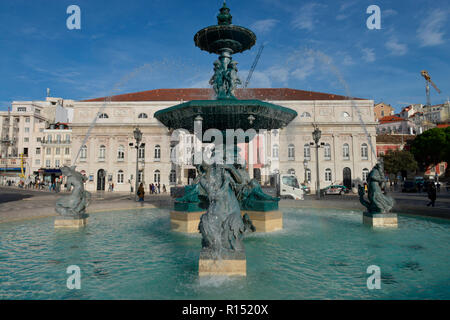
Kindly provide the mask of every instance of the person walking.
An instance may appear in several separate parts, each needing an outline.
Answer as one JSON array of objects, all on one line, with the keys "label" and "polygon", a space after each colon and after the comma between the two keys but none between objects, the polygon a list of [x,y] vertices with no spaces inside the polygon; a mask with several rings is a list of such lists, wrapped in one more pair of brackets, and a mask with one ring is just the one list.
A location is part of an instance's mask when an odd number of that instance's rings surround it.
[{"label": "person walking", "polygon": [[436,187],[434,183],[430,183],[428,190],[428,197],[430,200],[430,201],[427,205],[427,207],[431,205],[433,207],[435,207],[436,193]]},{"label": "person walking", "polygon": [[143,183],[141,183],[138,189],[137,194],[139,198],[139,202],[143,202],[144,201],[144,197],[145,193]]},{"label": "person walking", "polygon": [[112,183],[111,188],[112,193],[114,190],[114,183]]},{"label": "person walking", "polygon": [[163,193],[166,193],[167,192],[165,184],[163,184]]}]

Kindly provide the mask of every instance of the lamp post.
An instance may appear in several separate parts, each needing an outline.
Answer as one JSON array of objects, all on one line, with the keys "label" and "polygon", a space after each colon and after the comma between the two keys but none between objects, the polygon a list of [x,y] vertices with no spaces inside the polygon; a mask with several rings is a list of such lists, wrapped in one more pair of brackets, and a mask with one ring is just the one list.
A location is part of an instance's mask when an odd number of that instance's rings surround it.
[{"label": "lamp post", "polygon": [[136,178],[135,187],[135,201],[138,201],[137,190],[138,192],[138,176],[139,178],[138,163],[139,151],[140,143],[142,140],[142,133],[139,128],[136,128],[133,133],[134,133],[134,137],[136,141],[136,146],[135,144],[136,152],[136,173],[135,180]]},{"label": "lamp post", "polygon": [[316,151],[316,188],[317,200],[320,200],[320,184],[319,165],[319,155],[318,150],[320,146],[319,143],[321,136],[321,132],[317,125],[313,127],[315,128],[312,134],[313,135],[313,139],[315,143]]}]

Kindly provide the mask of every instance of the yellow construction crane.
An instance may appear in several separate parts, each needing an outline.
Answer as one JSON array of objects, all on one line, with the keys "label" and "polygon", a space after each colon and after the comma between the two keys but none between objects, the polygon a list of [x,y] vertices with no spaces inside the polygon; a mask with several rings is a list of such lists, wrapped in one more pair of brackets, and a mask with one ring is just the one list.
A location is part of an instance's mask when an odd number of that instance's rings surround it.
[{"label": "yellow construction crane", "polygon": [[422,69],[421,74],[425,79],[426,81],[426,88],[427,102],[427,106],[431,106],[430,91],[430,85],[429,87],[430,83],[440,95],[441,91],[440,90],[431,79],[430,75],[429,75],[428,71]]}]

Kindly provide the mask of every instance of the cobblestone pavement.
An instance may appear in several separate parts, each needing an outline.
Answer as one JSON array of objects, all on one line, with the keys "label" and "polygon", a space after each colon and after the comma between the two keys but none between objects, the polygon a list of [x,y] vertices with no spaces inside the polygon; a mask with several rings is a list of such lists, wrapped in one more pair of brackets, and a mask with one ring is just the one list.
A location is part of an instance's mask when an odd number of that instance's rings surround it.
[{"label": "cobblestone pavement", "polygon": [[[21,220],[52,216],[56,216],[54,209],[55,200],[68,193],[62,192],[57,194],[53,192],[14,188],[15,187],[0,187],[0,223]],[[173,200],[168,194],[146,195],[144,204],[135,202],[132,194],[120,192],[101,192],[96,193],[92,193],[92,200],[87,213],[115,210],[123,210],[141,208],[152,208],[157,207],[170,209],[173,205]],[[450,193],[446,191],[442,191],[437,195],[436,208],[426,207],[428,201],[426,193],[419,194],[391,193],[391,195],[395,200],[395,206],[393,211],[398,213],[450,219]],[[342,196],[334,195],[328,195],[319,201],[315,199],[315,195],[307,195],[304,201],[286,200],[281,200],[280,207],[332,208],[348,210],[357,210],[361,211],[365,209],[359,202],[357,195],[351,194]]]}]

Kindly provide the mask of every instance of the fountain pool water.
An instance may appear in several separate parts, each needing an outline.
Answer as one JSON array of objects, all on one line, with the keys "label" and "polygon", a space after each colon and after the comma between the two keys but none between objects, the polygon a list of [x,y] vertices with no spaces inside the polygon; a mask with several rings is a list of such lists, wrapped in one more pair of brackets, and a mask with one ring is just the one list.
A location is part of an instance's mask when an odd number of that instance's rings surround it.
[{"label": "fountain pool water", "polygon": [[[268,234],[251,234],[245,238],[247,261],[247,277],[227,278],[198,277],[198,262],[201,236],[168,232],[170,225],[169,210],[155,209],[101,213],[91,215],[89,226],[80,230],[53,230],[53,218],[0,224],[0,299],[367,299],[450,299],[450,256],[447,251],[450,240],[450,223],[443,221],[399,216],[399,229],[370,229],[361,223],[361,212],[330,209],[306,209],[284,209],[284,230]],[[67,277],[66,268],[71,265],[78,265],[81,270],[81,290],[69,290],[66,286]],[[381,267],[381,290],[369,290],[365,284],[369,275],[365,272],[370,264]]]}]

